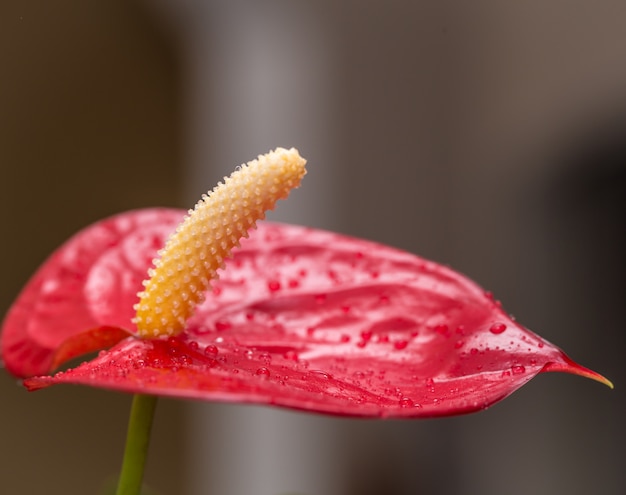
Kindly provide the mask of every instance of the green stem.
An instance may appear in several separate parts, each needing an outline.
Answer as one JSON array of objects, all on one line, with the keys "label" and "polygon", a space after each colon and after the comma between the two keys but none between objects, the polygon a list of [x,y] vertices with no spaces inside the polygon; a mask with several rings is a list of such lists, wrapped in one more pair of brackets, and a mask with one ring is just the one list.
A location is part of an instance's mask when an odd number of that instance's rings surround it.
[{"label": "green stem", "polygon": [[140,495],[144,469],[150,438],[150,433],[157,401],[157,397],[153,396],[136,394],[133,399],[127,433],[126,443],[121,473],[119,479],[116,495]]}]

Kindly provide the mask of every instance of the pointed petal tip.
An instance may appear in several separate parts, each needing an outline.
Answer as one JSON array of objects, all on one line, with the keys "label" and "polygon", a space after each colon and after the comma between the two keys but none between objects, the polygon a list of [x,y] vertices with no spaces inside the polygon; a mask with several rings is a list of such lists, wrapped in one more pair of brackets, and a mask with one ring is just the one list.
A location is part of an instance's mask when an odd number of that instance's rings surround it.
[{"label": "pointed petal tip", "polygon": [[545,365],[543,371],[546,372],[563,372],[573,374],[594,380],[607,386],[611,389],[615,389],[613,383],[608,379],[602,375],[577,363],[566,356],[563,356],[563,362],[552,362]]}]

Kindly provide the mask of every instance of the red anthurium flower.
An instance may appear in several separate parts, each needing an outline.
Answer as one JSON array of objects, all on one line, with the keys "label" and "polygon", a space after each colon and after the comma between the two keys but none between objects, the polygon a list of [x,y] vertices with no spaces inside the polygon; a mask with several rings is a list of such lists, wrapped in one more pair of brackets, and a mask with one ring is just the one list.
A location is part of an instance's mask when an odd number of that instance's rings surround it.
[{"label": "red anthurium flower", "polygon": [[[180,333],[148,339],[137,329],[134,308],[146,271],[186,212],[167,209],[147,209],[120,214],[84,229],[53,254],[25,287],[5,319],[1,343],[5,368],[23,378],[29,391],[65,382],[136,393],[246,403],[268,404],[337,415],[381,417],[427,417],[459,414],[481,410],[510,394],[542,371],[561,371],[589,377],[610,385],[607,379],[573,362],[559,349],[511,319],[491,295],[460,274],[438,264],[386,246],[320,230],[281,224],[261,223],[227,261]],[[101,349],[98,356],[72,369],[48,375],[67,360]]]},{"label": "red anthurium flower", "polygon": [[153,257],[185,213],[177,210],[151,209],[125,213],[90,226],[62,246],[39,270],[16,301],[5,320],[1,347],[7,369],[18,376],[44,375],[70,357],[117,343],[91,360],[69,371],[26,379],[26,386],[32,390],[60,383],[74,383],[138,393],[227,401],[263,403],[341,415],[374,416],[440,416],[480,410],[507,396],[541,371],[565,371],[607,382],[601,376],[572,362],[562,351],[510,319],[490,294],[450,269],[396,249],[319,230],[280,224],[262,223],[235,253],[180,336],[150,340],[137,338],[131,322],[136,295]]}]

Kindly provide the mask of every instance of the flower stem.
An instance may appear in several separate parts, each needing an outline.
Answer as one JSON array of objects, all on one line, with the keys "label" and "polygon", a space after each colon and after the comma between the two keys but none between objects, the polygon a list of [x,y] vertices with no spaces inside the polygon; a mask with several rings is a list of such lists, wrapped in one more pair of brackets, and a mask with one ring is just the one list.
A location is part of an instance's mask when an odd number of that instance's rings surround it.
[{"label": "flower stem", "polygon": [[133,399],[129,421],[123,462],[118,484],[116,495],[140,495],[144,469],[149,443],[151,428],[157,401],[157,397],[153,396],[136,394]]}]

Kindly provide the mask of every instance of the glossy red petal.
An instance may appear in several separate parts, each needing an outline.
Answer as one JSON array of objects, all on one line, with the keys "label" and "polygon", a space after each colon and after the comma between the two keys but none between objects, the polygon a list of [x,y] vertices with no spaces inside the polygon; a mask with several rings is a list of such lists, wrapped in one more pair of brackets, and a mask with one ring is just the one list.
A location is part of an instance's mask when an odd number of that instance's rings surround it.
[{"label": "glossy red petal", "polygon": [[55,366],[72,357],[81,349],[87,352],[108,346],[123,337],[119,332],[116,338],[98,331],[103,327],[114,327],[134,331],[131,319],[134,315],[133,305],[137,300],[136,293],[142,288],[141,283],[146,277],[147,268],[165,239],[185,214],[179,210],[161,209],[133,211],[112,217],[97,223],[76,234],[48,258],[31,279],[13,304],[4,321],[0,343],[4,364],[11,373],[21,377],[49,373]]},{"label": "glossy red petal", "polygon": [[[198,399],[267,404],[340,415],[402,417],[453,415],[482,409],[512,393],[541,371],[558,370],[603,380],[600,376],[574,363],[558,349],[510,319],[490,295],[460,274],[434,263],[388,247],[327,232],[286,225],[262,224],[235,254],[180,338],[148,341],[130,337],[86,364],[52,377],[38,377],[25,381],[30,390],[58,383],[73,383],[128,391]],[[106,301],[106,290],[100,294]]]}]

